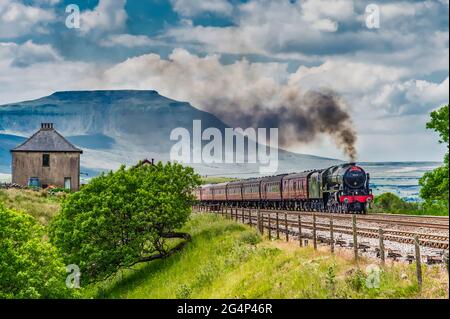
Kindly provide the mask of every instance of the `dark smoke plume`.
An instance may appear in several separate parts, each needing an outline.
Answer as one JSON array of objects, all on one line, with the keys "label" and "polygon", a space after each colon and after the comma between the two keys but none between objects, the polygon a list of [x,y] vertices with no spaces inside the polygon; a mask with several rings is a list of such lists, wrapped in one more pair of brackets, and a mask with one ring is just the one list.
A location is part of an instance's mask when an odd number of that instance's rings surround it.
[{"label": "dark smoke plume", "polygon": [[244,59],[225,65],[220,62],[219,56],[211,55],[199,57],[183,49],[175,49],[166,61],[154,53],[130,59],[105,73],[106,77],[102,82],[108,82],[116,85],[123,82],[129,85],[134,83],[135,87],[150,87],[171,98],[188,101],[193,105],[218,116],[230,126],[245,128],[278,128],[281,146],[287,147],[300,143],[310,143],[323,134],[330,135],[351,160],[356,158],[356,136],[351,118],[342,99],[334,91],[324,90],[303,92],[299,80],[302,74],[301,69],[293,74],[286,74],[284,65],[275,63],[252,63]]},{"label": "dark smoke plume", "polygon": [[[276,108],[268,108],[261,104],[256,104],[249,107],[243,108],[236,105],[227,108],[207,107],[205,111],[210,111],[234,127],[239,126],[244,128],[249,127],[279,128],[279,141],[282,147],[288,147],[296,143],[310,143],[321,134],[326,134],[331,136],[348,157],[352,161],[356,159],[356,150],[355,145],[357,138],[350,115],[345,109],[339,96],[335,93],[331,91],[309,91],[303,95],[292,91],[286,93],[280,106]],[[215,102],[219,104],[211,103],[207,105],[221,105],[219,100]]]}]

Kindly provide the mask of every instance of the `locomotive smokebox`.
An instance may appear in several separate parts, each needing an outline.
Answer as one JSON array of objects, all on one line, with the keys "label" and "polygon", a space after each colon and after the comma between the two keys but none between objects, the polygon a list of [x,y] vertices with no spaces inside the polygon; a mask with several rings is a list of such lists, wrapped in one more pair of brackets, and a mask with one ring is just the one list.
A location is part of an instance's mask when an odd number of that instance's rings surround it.
[{"label": "locomotive smokebox", "polygon": [[355,163],[348,163],[340,165],[331,167],[323,172],[322,176],[325,183],[330,187],[336,186],[337,187],[344,185],[349,188],[360,188],[364,186],[366,182],[367,176],[364,170],[360,167],[355,165]]}]

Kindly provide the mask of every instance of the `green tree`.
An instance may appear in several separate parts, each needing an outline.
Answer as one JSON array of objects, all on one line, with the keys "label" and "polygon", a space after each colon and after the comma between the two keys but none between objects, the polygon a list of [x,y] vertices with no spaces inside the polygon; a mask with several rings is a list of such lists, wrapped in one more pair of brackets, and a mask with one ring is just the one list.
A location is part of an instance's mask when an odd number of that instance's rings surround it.
[{"label": "green tree", "polygon": [[399,197],[393,193],[387,192],[375,197],[374,204],[375,207],[381,209],[382,211],[389,212],[398,212],[402,211],[407,210],[412,206],[411,204],[404,201]]},{"label": "green tree", "polygon": [[[421,186],[420,196],[425,200],[428,205],[433,205],[444,206],[444,210],[448,208],[449,194],[449,154],[447,150],[444,159],[444,165],[424,174],[424,176],[420,179],[419,183]],[[439,109],[430,113],[431,120],[426,125],[427,129],[433,129],[440,135],[439,143],[446,144],[448,150],[449,136],[449,106],[445,105]]]},{"label": "green tree", "polygon": [[63,202],[61,212],[50,226],[50,238],[61,251],[67,263],[75,264],[80,267],[82,284],[103,280],[114,274],[123,267],[129,267],[137,263],[150,261],[159,258],[163,258],[182,247],[185,241],[175,244],[168,238],[189,238],[188,234],[176,233],[175,230],[183,226],[190,214],[195,198],[192,191],[200,184],[200,179],[192,168],[170,163],[165,164],[159,163],[155,165],[140,165],[127,169],[123,165],[118,171],[105,174],[93,179],[77,193],[72,194]]},{"label": "green tree", "polygon": [[38,224],[32,216],[3,207],[0,202],[0,299],[5,298],[59,298],[72,297],[72,292],[66,286],[66,270],[61,258],[58,256],[57,251],[48,241],[44,240],[44,228]]}]

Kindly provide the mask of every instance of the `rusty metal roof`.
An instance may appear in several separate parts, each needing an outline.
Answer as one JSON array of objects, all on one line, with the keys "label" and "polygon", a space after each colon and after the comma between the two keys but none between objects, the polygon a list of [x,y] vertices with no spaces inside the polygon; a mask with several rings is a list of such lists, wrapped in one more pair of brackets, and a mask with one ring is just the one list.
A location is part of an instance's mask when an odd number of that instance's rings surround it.
[{"label": "rusty metal roof", "polygon": [[75,152],[82,153],[83,151],[72,144],[68,141],[59,133],[52,127],[43,127],[24,142],[15,148],[10,151],[13,152]]}]

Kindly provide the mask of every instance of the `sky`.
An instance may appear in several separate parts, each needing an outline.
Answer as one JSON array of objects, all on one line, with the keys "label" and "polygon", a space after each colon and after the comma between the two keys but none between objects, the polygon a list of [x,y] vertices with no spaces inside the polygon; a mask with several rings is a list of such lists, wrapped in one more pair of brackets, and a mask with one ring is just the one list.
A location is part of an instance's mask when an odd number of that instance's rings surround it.
[{"label": "sky", "polygon": [[[278,0],[98,0],[0,0],[0,104],[35,99],[62,90],[123,89],[152,89],[167,97],[188,102],[201,109],[216,100],[224,108],[234,105],[250,109],[256,103],[263,103],[270,108],[277,108],[280,93],[292,89],[304,92],[311,90],[331,90],[341,97],[358,137],[356,145],[359,161],[441,161],[446,149],[437,143],[438,135],[424,128],[431,111],[449,102],[449,0],[420,1]],[[342,159],[342,153],[329,136],[323,135],[309,143],[295,143],[288,148],[292,151]],[[73,28],[72,11],[65,12],[70,4],[76,4],[80,11],[79,28]],[[374,4],[379,13],[379,24],[375,27],[367,23],[374,11],[368,4]]]}]

